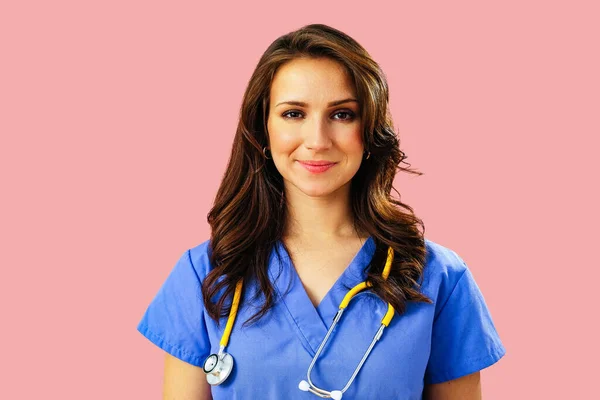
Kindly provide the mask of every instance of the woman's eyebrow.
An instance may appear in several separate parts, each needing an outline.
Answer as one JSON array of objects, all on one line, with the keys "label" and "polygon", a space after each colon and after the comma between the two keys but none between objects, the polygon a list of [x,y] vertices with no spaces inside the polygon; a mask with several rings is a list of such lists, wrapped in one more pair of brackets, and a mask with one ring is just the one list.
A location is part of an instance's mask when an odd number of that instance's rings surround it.
[{"label": "woman's eyebrow", "polygon": [[[275,107],[277,107],[284,104],[292,105],[304,107],[308,107],[308,104],[304,102],[291,100],[290,101],[286,101],[278,103]],[[328,107],[330,107],[342,104],[349,102],[359,102],[355,99],[353,98],[345,98],[347,99],[338,100],[328,103]]]}]

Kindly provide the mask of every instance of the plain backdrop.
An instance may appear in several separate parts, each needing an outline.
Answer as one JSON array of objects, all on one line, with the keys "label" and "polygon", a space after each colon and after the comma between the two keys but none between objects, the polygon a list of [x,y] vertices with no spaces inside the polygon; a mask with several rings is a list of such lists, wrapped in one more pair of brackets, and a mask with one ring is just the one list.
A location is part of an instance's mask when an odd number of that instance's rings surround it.
[{"label": "plain backdrop", "polygon": [[112,1],[18,1],[0,3],[0,227],[2,383],[1,399],[157,399],[161,398],[163,352],[136,331],[136,324],[181,254],[210,237],[206,218],[229,157],[243,92],[259,57],[275,38],[309,23],[324,23],[348,33],[363,45],[384,70],[390,86],[390,107],[407,161],[424,176],[398,175],[394,186],[425,223],[425,236],[457,252],[469,265],[483,293],[508,354],[498,363],[482,372],[484,399],[560,399],[591,398],[598,369],[598,212],[600,108],[599,9],[595,1],[555,1],[335,2],[313,1],[290,2]]}]

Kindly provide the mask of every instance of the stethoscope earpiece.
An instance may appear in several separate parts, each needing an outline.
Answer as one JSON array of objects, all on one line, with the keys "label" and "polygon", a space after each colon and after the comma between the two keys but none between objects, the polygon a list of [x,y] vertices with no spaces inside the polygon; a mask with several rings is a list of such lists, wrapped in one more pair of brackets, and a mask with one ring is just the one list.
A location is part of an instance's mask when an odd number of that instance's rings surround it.
[{"label": "stethoscope earpiece", "polygon": [[305,380],[302,380],[299,384],[298,386],[300,390],[305,391],[309,391],[309,387],[310,387],[309,383]]},{"label": "stethoscope earpiece", "polygon": [[306,392],[309,391],[323,398],[330,398],[336,400],[341,400],[343,396],[343,392],[339,390],[335,390],[328,392],[315,388],[317,387],[312,387],[310,383],[303,379],[298,385],[299,389]]},{"label": "stethoscope earpiece", "polygon": [[330,394],[332,399],[337,400],[341,400],[343,395],[341,391],[337,390],[334,390],[333,392],[332,390]]}]

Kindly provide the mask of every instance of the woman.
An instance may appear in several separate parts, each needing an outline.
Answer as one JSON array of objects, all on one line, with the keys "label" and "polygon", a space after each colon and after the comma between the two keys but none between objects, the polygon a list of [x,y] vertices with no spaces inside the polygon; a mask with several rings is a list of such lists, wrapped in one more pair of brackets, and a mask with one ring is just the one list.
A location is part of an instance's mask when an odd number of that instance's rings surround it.
[{"label": "woman", "polygon": [[[455,252],[424,238],[424,227],[411,208],[390,196],[396,170],[420,174],[400,165],[404,159],[388,110],[388,87],[381,69],[355,40],[329,26],[309,25],[276,39],[262,56],[247,86],[229,164],[208,217],[212,238],[184,253],[137,325],[140,332],[167,352],[165,361],[164,396],[170,399],[305,399],[321,397],[356,399],[480,399],[479,371],[500,359],[505,353],[482,296],[467,266]],[[367,285],[351,299],[329,337],[328,330],[347,291],[365,280]],[[358,373],[353,376],[371,343],[375,343]]]}]

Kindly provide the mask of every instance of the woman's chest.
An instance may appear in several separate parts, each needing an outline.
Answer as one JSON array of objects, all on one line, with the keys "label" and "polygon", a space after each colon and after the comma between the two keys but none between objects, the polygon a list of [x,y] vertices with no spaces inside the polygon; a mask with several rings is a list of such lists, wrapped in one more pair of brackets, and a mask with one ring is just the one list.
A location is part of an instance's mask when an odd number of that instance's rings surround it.
[{"label": "woman's chest", "polygon": [[[214,399],[278,398],[295,399],[310,399],[316,396],[298,390],[299,381],[307,379],[307,371],[331,321],[304,321],[305,315],[288,302],[280,301],[261,322],[251,326],[234,328],[227,351],[232,355],[235,361],[234,371],[225,383],[212,389]],[[429,355],[431,336],[431,322],[425,313],[420,313],[410,308],[405,316],[396,316],[374,347],[354,381],[344,395],[344,399],[379,399],[383,398],[406,399],[420,399],[423,387],[423,379]],[[326,390],[341,390],[348,382],[372,341],[385,311],[385,304],[369,292],[357,296],[334,330],[311,371],[311,380],[317,386]],[[211,336],[213,351],[218,349],[219,336],[217,332]],[[241,310],[240,318],[245,321],[247,310]]]}]

